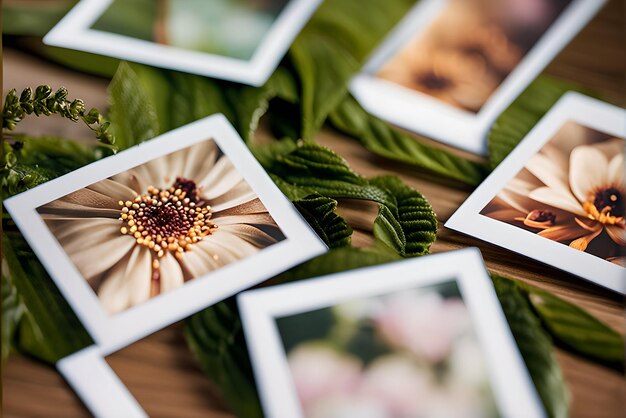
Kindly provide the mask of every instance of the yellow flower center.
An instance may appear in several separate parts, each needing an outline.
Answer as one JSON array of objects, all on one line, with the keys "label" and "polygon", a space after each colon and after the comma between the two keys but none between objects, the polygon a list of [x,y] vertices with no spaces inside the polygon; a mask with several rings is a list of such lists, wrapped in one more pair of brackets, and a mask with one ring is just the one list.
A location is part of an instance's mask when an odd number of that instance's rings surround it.
[{"label": "yellow flower center", "polygon": [[592,199],[586,201],[583,205],[584,210],[587,212],[589,218],[597,221],[603,224],[615,225],[624,223],[624,210],[625,210],[623,193],[619,190],[613,187],[608,187],[610,188],[601,189],[596,192]]},{"label": "yellow flower center", "polygon": [[181,178],[177,178],[173,186],[168,189],[160,190],[152,186],[148,187],[147,193],[127,201],[118,201],[121,208],[119,219],[125,223],[120,232],[134,237],[137,243],[153,250],[157,257],[162,257],[168,250],[179,259],[184,252],[192,250],[192,244],[196,243],[215,230],[217,226],[210,221],[211,213],[211,207],[199,200],[195,182]]}]

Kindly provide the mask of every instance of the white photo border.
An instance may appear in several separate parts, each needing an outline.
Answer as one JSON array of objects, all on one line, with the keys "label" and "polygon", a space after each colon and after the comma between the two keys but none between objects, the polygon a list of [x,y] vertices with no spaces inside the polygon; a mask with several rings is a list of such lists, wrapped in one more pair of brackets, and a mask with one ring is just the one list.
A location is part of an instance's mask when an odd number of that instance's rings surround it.
[{"label": "white photo border", "polygon": [[528,134],[523,140],[459,208],[443,226],[529,257],[543,263],[553,266],[622,294],[626,294],[626,269],[591,254],[573,249],[561,243],[536,235],[518,227],[480,214],[485,207],[527,163],[557,132],[566,122],[573,121],[586,127],[624,139],[626,126],[626,110],[575,92],[567,92]]},{"label": "white photo border", "polygon": [[250,60],[246,60],[163,45],[118,34],[90,29],[114,0],[81,0],[43,39],[45,44],[93,53],[175,70],[257,86],[263,85],[278,65],[293,41],[323,0],[290,0],[282,10],[256,50]]},{"label": "white photo border", "polygon": [[398,126],[458,148],[480,155],[487,155],[487,133],[496,119],[593,17],[607,0],[573,0],[556,20],[528,52],[521,61],[492,94],[477,113],[466,111],[447,104],[431,96],[409,89],[379,78],[375,75],[378,69],[416,33],[427,30],[429,23],[448,5],[449,0],[421,0],[396,27],[370,57],[360,73],[350,81],[350,91],[367,111]]},{"label": "white photo border", "polygon": [[266,415],[270,418],[293,418],[302,417],[301,405],[294,387],[281,338],[276,322],[277,318],[336,305],[351,300],[385,294],[400,290],[454,281],[458,284],[464,302],[468,308],[486,361],[491,385],[498,408],[503,417],[545,417],[545,412],[502,311],[478,249],[469,248],[456,251],[339,273],[299,282],[244,292],[238,295],[238,303],[259,393]]},{"label": "white photo border", "polygon": [[[5,206],[29,244],[100,349],[104,357],[164,327],[326,251],[327,248],[298,212],[277,187],[249,151],[238,134],[223,115],[219,114],[202,119],[79,169],[6,200]],[[185,283],[182,287],[156,297],[112,316],[104,310],[96,294],[78,270],[37,211],[41,206],[94,183],[162,156],[207,140],[214,140],[264,204],[286,238],[255,254]]]}]

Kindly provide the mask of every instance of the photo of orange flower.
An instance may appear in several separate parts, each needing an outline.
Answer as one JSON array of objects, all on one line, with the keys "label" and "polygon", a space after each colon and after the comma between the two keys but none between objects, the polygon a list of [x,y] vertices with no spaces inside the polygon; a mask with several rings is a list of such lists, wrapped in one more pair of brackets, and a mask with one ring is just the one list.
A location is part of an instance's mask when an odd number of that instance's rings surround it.
[{"label": "photo of orange flower", "polygon": [[611,136],[571,121],[563,125],[554,136],[496,196],[481,212],[481,214],[527,230],[542,237],[565,244],[574,249],[586,252],[622,266],[626,266],[626,228],[625,215],[626,182],[624,170],[624,139]]},{"label": "photo of orange flower", "polygon": [[434,20],[424,29],[414,35],[378,69],[377,76],[406,88],[428,95],[457,108],[472,112],[478,112],[489,98],[554,22],[572,0],[502,0],[498,1],[480,0],[450,0]]},{"label": "photo of orange flower", "polygon": [[105,311],[114,314],[142,303],[160,294],[171,291],[194,279],[250,256],[285,238],[275,221],[241,174],[213,140],[207,140],[155,159],[95,183],[42,206],[37,210],[74,265],[96,293]]}]

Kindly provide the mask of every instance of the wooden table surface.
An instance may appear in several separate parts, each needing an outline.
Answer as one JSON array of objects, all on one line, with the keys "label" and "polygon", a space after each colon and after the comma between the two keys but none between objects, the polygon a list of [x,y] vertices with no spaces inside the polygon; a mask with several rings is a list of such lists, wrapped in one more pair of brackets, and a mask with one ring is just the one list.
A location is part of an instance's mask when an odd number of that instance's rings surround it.
[{"label": "wooden table surface", "polygon": [[[623,335],[626,331],[623,297],[570,275],[486,243],[444,229],[442,225],[472,190],[457,185],[436,183],[408,168],[377,158],[352,139],[325,128],[316,139],[344,156],[355,170],[363,175],[397,174],[410,185],[423,193],[432,204],[439,218],[438,241],[431,247],[434,253],[470,246],[479,246],[490,270],[520,279],[548,290],[588,310]],[[181,324],[175,324],[108,357],[109,363],[149,415],[156,417],[231,417],[216,387],[202,372],[184,342]],[[608,101],[624,106],[626,98],[626,53],[624,15],[624,1],[612,0],[553,62],[546,71],[550,75],[576,82],[596,90]],[[4,417],[83,417],[91,415],[54,368],[18,354],[12,354],[3,371]],[[626,381],[623,375],[557,348],[557,355],[572,396],[571,417],[625,417]],[[87,106],[105,109],[107,80],[79,73],[53,64],[12,48],[4,48],[3,80],[5,93],[11,87],[20,88],[46,83],[54,87],[67,86],[71,96],[85,99]],[[78,137],[88,134],[84,129],[56,118],[37,120],[32,118],[22,124],[28,133],[42,133]],[[371,232],[364,228],[369,211],[362,207],[357,208],[345,206],[340,209],[355,225],[354,245],[366,245],[372,241]]]}]

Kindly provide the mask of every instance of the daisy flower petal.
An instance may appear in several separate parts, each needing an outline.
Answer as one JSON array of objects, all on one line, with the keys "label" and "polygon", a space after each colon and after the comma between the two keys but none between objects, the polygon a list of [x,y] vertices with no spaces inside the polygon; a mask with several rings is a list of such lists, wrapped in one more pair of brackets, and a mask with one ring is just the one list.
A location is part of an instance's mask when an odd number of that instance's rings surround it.
[{"label": "daisy flower petal", "polygon": [[607,171],[608,161],[604,154],[592,146],[578,146],[572,152],[570,158],[570,169],[569,178],[571,189],[580,202],[585,202],[590,198],[598,187],[605,185],[607,181]]},{"label": "daisy flower petal", "polygon": [[548,187],[542,187],[532,191],[529,195],[530,198],[536,201],[582,216],[586,216],[587,214],[578,201],[572,195],[572,194],[563,190],[555,190]]}]

